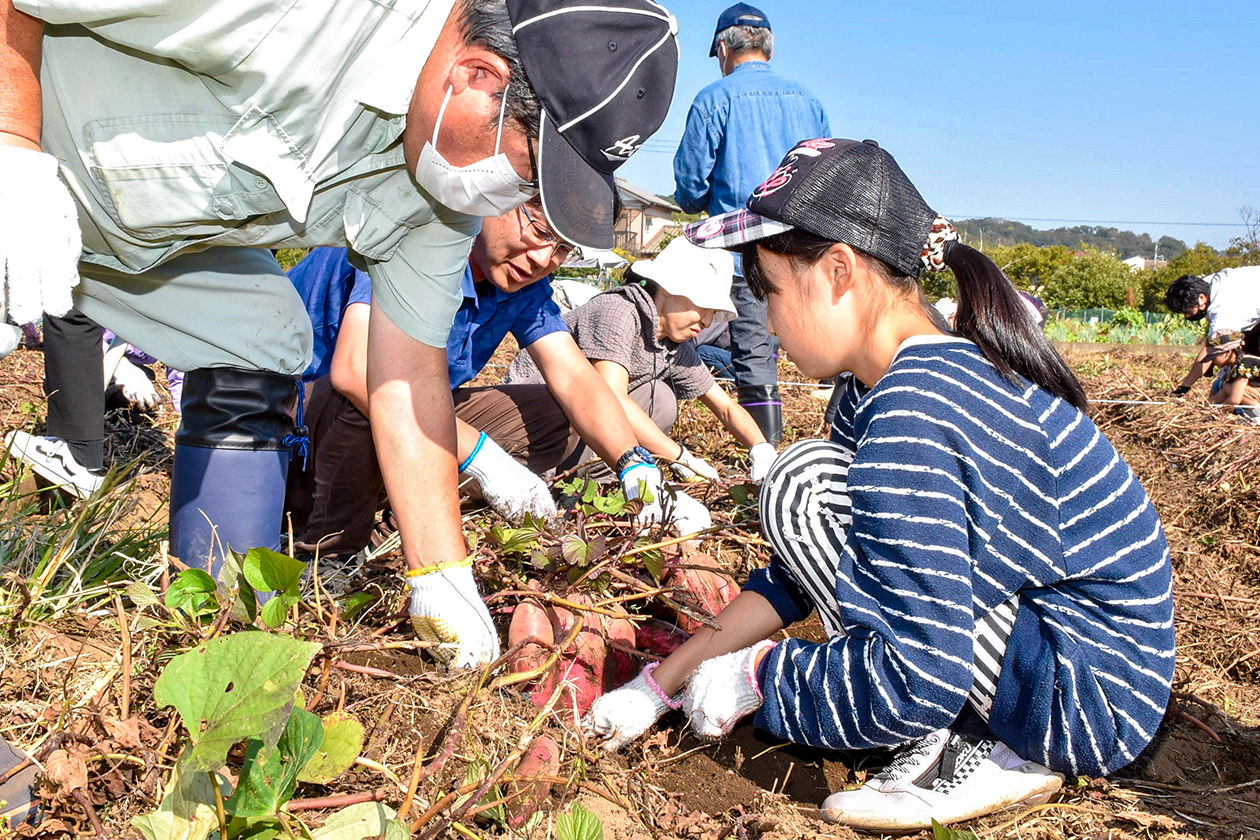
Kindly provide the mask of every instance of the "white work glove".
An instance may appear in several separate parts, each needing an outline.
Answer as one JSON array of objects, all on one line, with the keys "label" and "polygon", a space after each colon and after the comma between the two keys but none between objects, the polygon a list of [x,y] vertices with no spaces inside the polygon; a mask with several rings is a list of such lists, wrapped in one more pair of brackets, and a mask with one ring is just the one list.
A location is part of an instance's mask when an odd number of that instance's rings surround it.
[{"label": "white work glove", "polygon": [[662,512],[661,503],[665,493],[663,476],[659,468],[646,462],[636,462],[623,471],[620,478],[624,494],[627,500],[642,499],[644,503],[642,509],[634,518],[634,524],[642,531],[662,522]]},{"label": "white work glove", "polygon": [[715,738],[728,734],[741,718],[755,711],[762,705],[764,697],[757,683],[756,668],[759,654],[773,647],[775,642],[764,641],[743,649],[706,660],[696,669],[683,696],[683,710],[694,732],[703,738]]},{"label": "white work glove", "polygon": [[667,492],[671,498],[665,503],[669,521],[681,537],[705,530],[712,526],[712,519],[709,511],[705,505],[681,490],[672,489]]},{"label": "white work glove", "polygon": [[671,466],[672,469],[680,480],[684,482],[694,482],[702,480],[719,480],[720,476],[716,469],[703,459],[696,456],[683,444],[681,453]]},{"label": "white work glove", "polygon": [[598,698],[582,720],[582,729],[587,736],[600,740],[605,751],[615,751],[644,733],[668,710],[681,708],[679,698],[669,698],[653,679],[652,672],[659,663],[651,663],[629,683]]},{"label": "white work glove", "polygon": [[18,146],[0,145],[0,282],[0,315],[5,308],[13,321],[19,325],[39,320],[46,313],[57,316],[65,315],[72,307],[71,291],[79,282],[77,267],[82,248],[76,207],[65,185],[58,176],[58,160],[51,155]]},{"label": "white work glove", "polygon": [[763,481],[777,457],[777,452],[773,444],[764,441],[755,445],[749,451],[750,463],[750,477],[753,482],[759,483]]},{"label": "white work glove", "polygon": [[113,373],[113,380],[120,388],[124,396],[132,403],[144,409],[154,409],[159,405],[161,398],[153,382],[143,369],[124,357],[118,363]]},{"label": "white work glove", "polygon": [[412,570],[407,573],[407,582],[412,590],[409,611],[414,631],[421,640],[442,643],[441,647],[431,648],[432,653],[452,668],[474,668],[493,661],[500,653],[499,639],[489,613],[480,596],[472,574],[471,559],[460,562]]},{"label": "white work glove", "polygon": [[513,523],[520,525],[526,513],[546,522],[557,518],[558,511],[550,490],[544,481],[514,459],[483,432],[479,440],[477,448],[463,472],[475,478],[479,483],[483,497],[494,510]]}]

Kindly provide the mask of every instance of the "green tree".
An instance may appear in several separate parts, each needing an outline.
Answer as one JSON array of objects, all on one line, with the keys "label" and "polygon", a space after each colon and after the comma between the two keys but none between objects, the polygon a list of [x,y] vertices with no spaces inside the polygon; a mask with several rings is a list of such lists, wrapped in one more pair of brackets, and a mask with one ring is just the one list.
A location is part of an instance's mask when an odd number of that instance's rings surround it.
[{"label": "green tree", "polygon": [[1113,255],[1091,250],[1056,268],[1044,281],[1043,297],[1048,307],[1073,309],[1097,307],[1119,309],[1129,306],[1140,306],[1142,293],[1140,279]]},{"label": "green tree", "polygon": [[1070,263],[1073,259],[1072,253],[1066,246],[1058,245],[1040,247],[1027,243],[1021,243],[1011,246],[1000,246],[987,249],[986,253],[1011,280],[1017,288],[1036,293],[1054,272]]}]

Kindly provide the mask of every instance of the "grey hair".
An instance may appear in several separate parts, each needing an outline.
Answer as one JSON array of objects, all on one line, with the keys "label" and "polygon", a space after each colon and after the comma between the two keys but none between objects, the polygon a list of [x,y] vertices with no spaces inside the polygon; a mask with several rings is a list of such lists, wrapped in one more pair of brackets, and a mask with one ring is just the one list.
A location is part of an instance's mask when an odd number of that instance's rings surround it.
[{"label": "grey hair", "polygon": [[731,54],[736,55],[751,51],[758,51],[768,58],[773,56],[774,40],[773,31],[765,27],[731,26],[718,33],[717,39],[721,43],[726,45]]},{"label": "grey hair", "polygon": [[[538,136],[541,105],[530,83],[521,62],[517,46],[512,34],[512,25],[504,0],[461,0],[459,24],[465,43],[485,48],[505,61],[509,69],[509,84],[506,92],[498,96],[507,96],[506,118],[521,127],[530,139]],[[497,112],[492,121],[492,125],[498,122]]]}]

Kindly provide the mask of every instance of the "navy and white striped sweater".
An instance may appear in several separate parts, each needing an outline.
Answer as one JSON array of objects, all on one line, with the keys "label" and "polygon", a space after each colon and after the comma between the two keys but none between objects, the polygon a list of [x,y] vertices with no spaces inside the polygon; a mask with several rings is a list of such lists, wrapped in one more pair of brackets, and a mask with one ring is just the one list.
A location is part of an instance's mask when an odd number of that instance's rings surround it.
[{"label": "navy and white striped sweater", "polygon": [[[1168,702],[1174,665],[1170,561],[1159,519],[1139,481],[1096,426],[1078,410],[1026,381],[1017,386],[1004,378],[971,342],[949,338],[908,341],[884,377],[865,395],[853,384],[837,414],[831,438],[854,453],[847,477],[853,516],[834,588],[846,634],[821,644],[789,639],[770,651],[760,670],[765,698],[757,725],[789,740],[836,749],[899,745],[954,722],[972,684],[974,621],[1017,592],[1021,598],[989,722],[992,731],[1019,754],[1069,774],[1104,774],[1130,763],[1154,735]],[[747,588],[769,598],[787,624],[805,618],[813,606],[786,566],[776,558],[767,569],[754,572]]]}]

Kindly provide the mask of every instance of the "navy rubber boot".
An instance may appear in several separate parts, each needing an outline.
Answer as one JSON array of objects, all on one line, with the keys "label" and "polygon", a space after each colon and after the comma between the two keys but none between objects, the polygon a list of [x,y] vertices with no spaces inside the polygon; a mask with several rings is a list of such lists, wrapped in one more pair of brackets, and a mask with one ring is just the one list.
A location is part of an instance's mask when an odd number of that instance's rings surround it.
[{"label": "navy rubber boot", "polygon": [[741,386],[737,388],[738,403],[751,415],[768,442],[777,447],[783,440],[781,401],[777,385]]},{"label": "navy rubber boot", "polygon": [[171,552],[187,566],[204,569],[217,579],[227,548],[241,552],[257,547],[280,549],[284,497],[294,429],[292,413],[296,404],[298,383],[295,377],[275,373],[228,368],[191,370],[185,378],[181,424],[177,431],[171,493],[170,536]]}]

